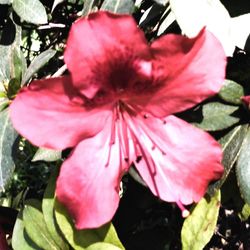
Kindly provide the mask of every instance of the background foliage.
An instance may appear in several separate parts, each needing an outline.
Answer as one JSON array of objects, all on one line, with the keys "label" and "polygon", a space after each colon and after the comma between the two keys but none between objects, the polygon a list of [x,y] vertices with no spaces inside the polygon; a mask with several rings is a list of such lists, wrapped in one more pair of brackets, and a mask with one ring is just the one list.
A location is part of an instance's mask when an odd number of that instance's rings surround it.
[{"label": "background foliage", "polygon": [[[76,230],[72,221],[65,210],[54,198],[55,181],[60,164],[68,154],[68,151],[59,152],[35,147],[31,145],[14,131],[8,116],[8,107],[20,88],[37,78],[57,76],[67,73],[63,60],[63,52],[70,25],[78,18],[98,9],[107,10],[117,13],[127,13],[132,14],[145,34],[149,42],[163,34],[172,33],[182,33],[171,12],[168,0],[143,1],[121,0],[56,0],[52,1],[42,0],[0,0],[0,172],[0,240],[3,247],[6,243],[15,250],[43,249],[116,250],[120,249],[137,250],[155,249],[159,250],[174,249],[207,249],[211,248],[246,249],[250,248],[249,216],[250,212],[250,150],[249,107],[242,102],[241,97],[250,94],[250,52],[237,49],[232,57],[228,58],[227,79],[223,88],[217,96],[188,111],[178,114],[182,118],[209,132],[221,143],[224,153],[223,164],[226,169],[222,179],[210,185],[208,193],[198,204],[190,207],[192,214],[184,221],[176,205],[163,202],[154,197],[146,187],[141,185],[142,181],[133,170],[123,178],[123,196],[118,210],[112,223],[95,230]],[[250,4],[246,1],[223,1],[232,17],[250,12]]]}]

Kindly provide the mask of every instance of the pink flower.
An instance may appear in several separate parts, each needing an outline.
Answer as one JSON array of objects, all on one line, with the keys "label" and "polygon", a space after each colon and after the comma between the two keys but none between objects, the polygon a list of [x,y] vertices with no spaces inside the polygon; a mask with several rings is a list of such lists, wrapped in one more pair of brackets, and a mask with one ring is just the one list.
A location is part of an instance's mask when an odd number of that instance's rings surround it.
[{"label": "pink flower", "polygon": [[29,87],[22,89],[10,107],[12,121],[17,131],[37,146],[55,149],[64,149],[70,147],[75,147],[68,159],[63,164],[57,181],[56,194],[59,201],[65,205],[75,220],[76,228],[95,228],[111,220],[118,206],[119,200],[119,185],[121,178],[133,163],[152,192],[163,200],[177,203],[186,215],[186,211],[183,206],[194,202],[198,202],[205,192],[209,182],[220,177],[223,171],[221,164],[222,152],[219,145],[210,135],[171,114],[190,108],[218,92],[223,83],[226,63],[224,52],[219,42],[205,29],[194,39],[189,39],[179,35],[166,35],[148,45],[143,34],[137,27],[132,17],[125,15],[117,15],[106,12],[99,12],[80,19],[74,23],[70,32],[64,57],[71,75],[58,78],[53,78],[31,82]]}]

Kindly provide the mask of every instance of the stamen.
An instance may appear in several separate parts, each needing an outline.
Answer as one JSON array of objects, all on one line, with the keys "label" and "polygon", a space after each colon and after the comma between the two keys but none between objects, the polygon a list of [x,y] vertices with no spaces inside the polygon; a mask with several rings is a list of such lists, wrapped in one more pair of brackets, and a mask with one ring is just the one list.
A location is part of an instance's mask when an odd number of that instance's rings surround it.
[{"label": "stamen", "polygon": [[114,108],[112,119],[111,130],[111,132],[109,144],[109,149],[107,161],[105,165],[105,167],[108,167],[109,165],[110,160],[111,156],[111,153],[112,147],[115,143],[116,131],[116,125],[117,115],[116,108]]},{"label": "stamen", "polygon": [[180,201],[177,201],[176,203],[178,207],[179,207],[182,212],[182,216],[183,218],[187,218],[190,214],[190,213],[183,205]]},{"label": "stamen", "polygon": [[[118,135],[120,148],[124,157],[122,157],[127,159],[127,162],[129,162],[129,138],[128,133],[127,126],[123,118],[122,114],[122,110],[117,110],[118,118],[117,124],[118,126]],[[117,109],[119,108],[118,106]]]}]

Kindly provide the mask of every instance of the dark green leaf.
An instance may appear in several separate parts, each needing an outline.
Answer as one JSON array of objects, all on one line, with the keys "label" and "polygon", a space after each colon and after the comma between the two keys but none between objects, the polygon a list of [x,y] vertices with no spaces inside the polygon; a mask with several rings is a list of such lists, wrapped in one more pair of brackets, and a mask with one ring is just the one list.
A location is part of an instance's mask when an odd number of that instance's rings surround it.
[{"label": "dark green leaf", "polygon": [[244,96],[244,90],[242,86],[231,80],[226,80],[224,85],[221,90],[220,89],[219,95],[223,100],[228,102],[232,104],[240,104],[242,103],[240,98],[243,96]]},{"label": "dark green leaf", "polygon": [[39,148],[35,154],[32,160],[33,162],[38,161],[42,161],[51,162],[59,160],[62,156],[62,152],[58,150],[54,150],[43,148]]},{"label": "dark green leaf", "polygon": [[14,97],[12,96],[15,96],[19,90],[21,86],[21,84],[19,80],[15,78],[11,79],[8,85],[8,87],[7,94],[9,99],[10,97],[10,99]]},{"label": "dark green leaf", "polygon": [[93,244],[86,248],[86,250],[120,250],[122,249],[118,247],[108,243],[97,243]]},{"label": "dark green leaf", "polygon": [[15,165],[13,158],[13,147],[14,143],[17,138],[17,134],[13,127],[12,126],[10,119],[9,120],[8,110],[3,110],[5,111],[0,112],[0,191],[3,191],[5,186],[11,177],[13,173]]},{"label": "dark green leaf", "polygon": [[218,102],[213,102],[204,105],[202,110],[203,118],[202,122],[200,123],[195,123],[196,126],[204,130],[211,131],[215,131],[224,129],[229,127],[235,124],[239,121],[239,118],[237,118],[230,115],[235,112],[240,107],[230,105],[226,105]]},{"label": "dark green leaf", "polygon": [[239,125],[232,130],[222,138],[219,141],[222,147],[223,151],[223,158],[222,163],[224,167],[224,173],[221,179],[209,186],[208,193],[211,195],[213,195],[215,191],[221,187],[227,178],[231,170],[239,155],[239,153],[241,149],[243,141],[246,135],[248,129],[248,125]]},{"label": "dark green leaf", "polygon": [[104,1],[101,7],[101,10],[106,10],[114,13],[127,14],[131,14],[133,12],[134,6],[134,2],[131,0],[125,0],[127,1],[121,0],[104,0]]},{"label": "dark green leaf", "polygon": [[23,213],[24,212],[20,211],[17,218],[14,228],[12,238],[12,246],[14,250],[35,250],[33,249],[39,250],[43,250],[35,244],[28,236],[25,230],[24,229],[23,217]]},{"label": "dark green leaf", "polygon": [[24,207],[23,214],[23,219],[24,225],[28,235],[37,245],[43,249],[57,250],[61,250],[60,249],[56,244],[52,238],[48,230],[42,214],[40,206],[41,206],[40,202],[35,200],[31,200],[27,201]]},{"label": "dark green leaf", "polygon": [[219,213],[220,203],[220,191],[218,191],[213,198],[206,197],[208,198],[202,198],[200,202],[195,206],[190,216],[185,219],[182,229],[181,233],[182,247],[183,250],[199,250],[203,249],[205,245],[209,242],[215,230],[218,217]]},{"label": "dark green leaf", "polygon": [[78,250],[82,250],[88,247],[92,244],[100,242],[104,242],[112,244],[122,249],[124,249],[120,241],[112,224],[107,224],[97,229],[89,230],[76,230],[75,226],[65,208],[57,201],[55,201],[55,213],[57,222],[59,226],[65,237],[73,248],[73,249]]},{"label": "dark green leaf", "polygon": [[56,181],[58,174],[58,169],[54,168],[52,172],[51,176],[44,194],[44,197],[42,203],[42,209],[45,222],[50,233],[52,237],[61,250],[68,250],[69,248],[68,244],[64,241],[63,235],[61,233],[60,229],[59,229],[55,219],[54,210],[54,205],[55,191]]},{"label": "dark green leaf", "polygon": [[250,205],[250,157],[250,128],[249,128],[243,143],[238,159],[236,165],[236,170],[237,180],[242,196],[246,202],[247,203]]},{"label": "dark green leaf", "polygon": [[33,60],[25,73],[22,80],[22,85],[28,82],[31,77],[42,67],[55,55],[56,51],[50,49],[43,52]]},{"label": "dark green leaf", "polygon": [[20,17],[22,19],[27,22],[29,22],[35,24],[42,24],[47,23],[47,16],[45,8],[42,3],[38,0],[13,0],[12,6],[15,11]]}]

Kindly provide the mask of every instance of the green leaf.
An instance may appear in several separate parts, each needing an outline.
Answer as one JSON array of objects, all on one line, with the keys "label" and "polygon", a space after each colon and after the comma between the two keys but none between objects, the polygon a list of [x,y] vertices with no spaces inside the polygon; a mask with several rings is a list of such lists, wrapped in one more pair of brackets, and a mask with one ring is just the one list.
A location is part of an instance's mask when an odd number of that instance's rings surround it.
[{"label": "green leaf", "polygon": [[134,6],[134,2],[131,0],[125,0],[127,1],[121,0],[104,0],[104,1],[101,7],[101,10],[106,10],[114,13],[127,14],[131,14],[133,12]]},{"label": "green leaf", "polygon": [[53,49],[49,49],[43,52],[34,59],[31,63],[24,75],[22,81],[22,85],[28,82],[31,77],[42,67],[55,55],[56,51],[52,50]]},{"label": "green leaf", "polygon": [[48,230],[41,211],[41,205],[39,201],[35,200],[31,200],[27,201],[24,207],[23,214],[23,218],[25,229],[26,230],[28,235],[37,245],[43,249],[57,250],[61,250],[60,249],[56,244],[52,238]]},{"label": "green leaf", "polygon": [[86,248],[95,243],[102,242],[109,243],[114,245],[122,249],[124,249],[120,241],[112,224],[107,224],[97,229],[87,230],[76,230],[74,224],[66,210],[56,199],[55,204],[55,214],[57,222],[59,226],[65,237],[73,248],[73,249],[78,250],[82,250]]},{"label": "green leaf", "polygon": [[59,160],[62,156],[62,152],[58,150],[54,150],[43,148],[39,148],[36,152],[32,160],[33,162],[38,161],[42,161],[51,162]]},{"label": "green leaf", "polygon": [[18,80],[20,83],[27,69],[27,65],[26,60],[19,46],[18,50],[17,48],[14,49],[13,54],[13,61],[14,71],[12,76],[10,77],[14,78],[18,79]]},{"label": "green leaf", "polygon": [[14,143],[18,136],[16,132],[12,126],[10,119],[9,118],[8,111],[7,109],[1,112],[0,113],[0,191],[3,191],[6,184],[7,184],[13,173],[15,165],[13,158],[13,147]]},{"label": "green leaf", "polygon": [[212,198],[206,197],[207,198],[202,198],[200,202],[195,206],[190,216],[185,219],[182,229],[181,233],[182,247],[183,250],[199,250],[203,249],[205,245],[209,242],[215,230],[218,217],[219,213],[220,201],[220,190]]},{"label": "green leaf", "polygon": [[236,172],[237,180],[240,190],[242,196],[246,202],[247,203],[250,205],[250,157],[250,128],[249,128],[243,143],[236,165]]},{"label": "green leaf", "polygon": [[82,16],[86,16],[90,13],[94,11],[98,10],[97,5],[97,3],[100,1],[96,0],[85,0],[84,3],[84,7],[82,11]]},{"label": "green leaf", "polygon": [[240,105],[242,103],[241,101],[241,97],[244,96],[244,90],[242,86],[231,80],[226,80],[224,85],[221,90],[220,89],[219,95],[223,100],[228,102],[232,104]]},{"label": "green leaf", "polygon": [[222,147],[223,151],[223,158],[222,163],[224,167],[224,172],[222,178],[209,186],[208,191],[209,195],[213,195],[215,191],[219,189],[223,184],[227,178],[238,157],[245,137],[248,130],[248,125],[240,125],[236,127],[223,137],[219,141]]},{"label": "green leaf", "polygon": [[20,17],[22,19],[27,22],[29,22],[35,24],[43,24],[47,23],[47,16],[45,8],[42,3],[38,0],[13,0],[12,6],[15,11]]},{"label": "green leaf", "polygon": [[242,222],[243,221],[247,221],[250,216],[250,205],[246,204],[245,204],[242,209],[242,211],[238,214]]},{"label": "green leaf", "polygon": [[86,248],[86,250],[120,250],[122,249],[118,247],[108,243],[97,243],[93,244]]},{"label": "green leaf", "polygon": [[65,242],[62,234],[56,222],[54,212],[54,204],[56,180],[58,175],[59,170],[60,169],[54,168],[51,174],[51,176],[44,194],[44,197],[42,203],[42,209],[45,222],[50,233],[52,237],[61,250],[68,250],[69,248],[68,244]]},{"label": "green leaf", "polygon": [[14,250],[21,250],[19,249],[26,250],[35,250],[33,249],[39,250],[43,250],[35,244],[29,237],[26,232],[24,228],[23,217],[23,213],[21,210],[19,213],[16,221],[15,224],[12,237],[12,246]]},{"label": "green leaf", "polygon": [[238,110],[239,107],[230,105],[226,105],[218,102],[210,102],[212,103],[205,104],[202,109],[203,119],[201,123],[195,123],[196,126],[204,130],[211,131],[215,131],[224,129],[229,127],[235,124],[239,121],[239,118],[231,116],[230,115],[237,110]]},{"label": "green leaf", "polygon": [[10,36],[14,36],[15,38],[11,45],[5,46],[7,45],[0,45],[0,53],[1,57],[0,64],[0,81],[4,81],[9,80],[12,78],[19,77],[20,75],[20,67],[25,70],[25,63],[26,63],[21,51],[20,52],[21,37],[22,31],[21,27],[17,25],[10,19],[9,21],[14,28],[10,32],[16,33],[14,34],[7,34]]}]

